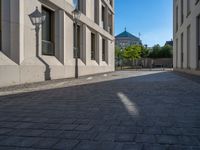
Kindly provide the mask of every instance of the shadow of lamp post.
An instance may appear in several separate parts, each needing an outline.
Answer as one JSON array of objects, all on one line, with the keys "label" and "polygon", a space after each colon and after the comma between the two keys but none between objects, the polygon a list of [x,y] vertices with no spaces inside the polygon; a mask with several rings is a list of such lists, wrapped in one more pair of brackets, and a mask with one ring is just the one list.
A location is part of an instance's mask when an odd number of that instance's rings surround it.
[{"label": "shadow of lamp post", "polygon": [[39,57],[39,33],[40,27],[45,20],[46,18],[46,16],[41,13],[38,9],[38,7],[36,7],[36,10],[32,13],[29,15],[29,17],[32,23],[35,27],[36,35],[36,56]]},{"label": "shadow of lamp post", "polygon": [[46,18],[46,16],[39,11],[37,6],[36,9],[33,13],[32,12],[29,16],[30,19],[32,23],[35,27],[36,35],[36,57],[41,61],[42,61],[45,66],[46,70],[45,71],[45,80],[51,80],[50,73],[50,68],[48,64],[40,57],[39,48],[39,36],[40,26],[45,22]]},{"label": "shadow of lamp post", "polygon": [[78,38],[77,34],[78,30],[78,22],[80,18],[81,14],[81,13],[78,7],[79,3],[78,5],[78,0],[73,0],[73,4],[74,10],[72,11],[75,28],[74,37],[75,42],[74,40],[74,45],[75,61],[75,78],[77,79],[79,77],[78,68]]}]

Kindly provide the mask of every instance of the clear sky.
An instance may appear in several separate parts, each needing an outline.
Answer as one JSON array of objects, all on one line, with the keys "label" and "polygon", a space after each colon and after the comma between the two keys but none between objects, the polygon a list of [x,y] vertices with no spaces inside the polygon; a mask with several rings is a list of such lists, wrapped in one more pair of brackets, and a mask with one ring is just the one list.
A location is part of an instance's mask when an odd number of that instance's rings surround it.
[{"label": "clear sky", "polygon": [[115,0],[115,35],[116,35],[124,31],[125,27],[126,27],[128,32],[132,33],[133,35],[138,36],[139,33],[141,33],[141,37],[143,44],[147,44],[148,46],[152,46],[156,44],[160,44],[161,46],[167,41],[172,39],[173,29],[173,14],[172,10],[173,8],[173,4],[172,0]]}]

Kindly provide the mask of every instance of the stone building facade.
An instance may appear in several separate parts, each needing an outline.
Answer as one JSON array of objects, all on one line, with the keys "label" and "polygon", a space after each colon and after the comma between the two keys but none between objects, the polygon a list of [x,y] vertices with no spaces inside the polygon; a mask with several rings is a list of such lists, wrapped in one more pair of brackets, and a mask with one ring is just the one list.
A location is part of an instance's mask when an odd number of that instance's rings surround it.
[{"label": "stone building facade", "polygon": [[[74,42],[74,24],[72,12],[73,10],[72,4],[74,0],[0,0],[1,7],[0,30],[1,39],[0,58],[0,87],[4,86],[34,82],[44,81],[47,68],[48,66],[49,70],[48,75],[50,79],[70,78],[75,76]],[[78,63],[80,76],[99,73],[114,71],[114,0],[79,0],[79,8],[81,12],[78,30],[78,40],[79,58]],[[31,22],[29,16],[37,8],[44,14],[46,15],[46,20],[41,27],[39,39],[39,59],[36,54],[36,39],[34,27]]]},{"label": "stone building facade", "polygon": [[173,25],[174,41],[173,48],[174,46],[173,57],[174,55],[173,65],[175,70],[184,71],[189,73],[198,74],[200,75],[200,23],[200,0],[174,0],[173,3],[173,13],[174,18]]},{"label": "stone building facade", "polygon": [[142,45],[142,41],[140,40],[141,39],[135,36],[130,33],[125,29],[126,30],[115,37],[115,45],[119,47],[124,49],[125,48],[132,45]]}]

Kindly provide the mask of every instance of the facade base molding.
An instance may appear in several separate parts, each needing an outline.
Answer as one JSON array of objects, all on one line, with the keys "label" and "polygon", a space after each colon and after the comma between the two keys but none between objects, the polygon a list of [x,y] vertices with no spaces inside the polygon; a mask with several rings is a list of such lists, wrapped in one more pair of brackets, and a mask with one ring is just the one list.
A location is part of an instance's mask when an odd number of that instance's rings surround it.
[{"label": "facade base molding", "polygon": [[192,69],[181,69],[175,68],[172,70],[179,72],[187,73],[188,74],[200,76],[200,70]]},{"label": "facade base molding", "polygon": [[[2,63],[0,62],[0,87],[4,87],[9,86],[23,84],[46,81],[45,80],[45,76],[46,66],[37,58],[32,58],[25,60],[19,65],[15,63],[8,58],[2,53],[0,53],[0,60]],[[46,59],[49,66],[50,71],[49,74],[51,80],[57,79],[74,78],[75,74],[75,68],[74,64],[66,65],[61,64],[58,60],[55,59],[54,62],[50,62]],[[109,65],[105,64],[99,65],[80,65],[79,68],[79,76],[84,76],[103,73],[112,72],[114,71],[114,66],[110,65]]]}]

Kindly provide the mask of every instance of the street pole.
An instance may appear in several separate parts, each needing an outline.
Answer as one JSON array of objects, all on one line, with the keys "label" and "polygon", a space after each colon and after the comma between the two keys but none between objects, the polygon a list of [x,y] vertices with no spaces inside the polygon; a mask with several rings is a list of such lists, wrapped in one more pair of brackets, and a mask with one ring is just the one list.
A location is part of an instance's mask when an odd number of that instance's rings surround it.
[{"label": "street pole", "polygon": [[78,48],[77,44],[78,46],[77,41],[77,34],[78,30],[77,32],[77,27],[78,23],[77,25],[77,20],[75,20],[75,36],[74,34],[75,38],[75,39],[74,43],[75,41],[74,45],[75,44],[74,48],[75,56],[75,78],[78,79]]},{"label": "street pole", "polygon": [[36,33],[36,56],[39,57],[39,32],[40,28],[39,25],[36,25],[35,29]]}]

